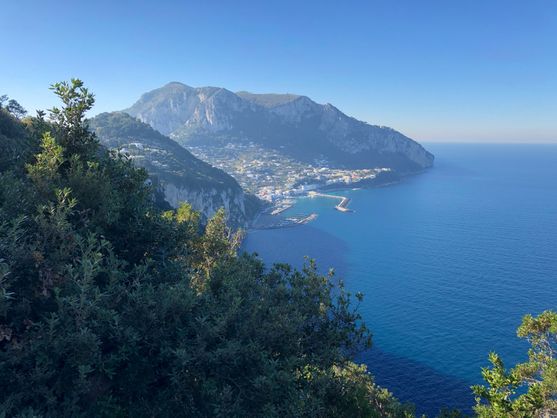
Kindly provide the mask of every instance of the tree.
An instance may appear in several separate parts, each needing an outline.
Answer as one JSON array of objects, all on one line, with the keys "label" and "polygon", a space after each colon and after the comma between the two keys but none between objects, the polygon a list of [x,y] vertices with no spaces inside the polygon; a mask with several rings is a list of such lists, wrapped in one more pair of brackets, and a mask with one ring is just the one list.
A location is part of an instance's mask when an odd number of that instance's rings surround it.
[{"label": "tree", "polygon": [[475,410],[479,417],[549,417],[557,414],[557,359],[555,358],[557,337],[557,313],[550,311],[545,311],[537,317],[526,315],[517,331],[517,335],[529,341],[531,345],[528,354],[529,360],[507,371],[500,357],[492,352],[489,357],[492,367],[483,369],[482,374],[489,386],[476,385],[472,388],[477,397]]},{"label": "tree", "polygon": [[90,110],[93,106],[95,101],[94,96],[88,89],[84,87],[84,83],[78,79],[71,79],[70,83],[65,81],[53,84],[51,88],[54,92],[61,100],[63,104],[62,108],[54,107],[50,110],[50,118],[56,129],[56,133],[61,144],[69,155],[77,155],[84,158],[88,158],[98,148],[98,143],[94,135],[89,130],[86,121],[86,112]]},{"label": "tree", "polygon": [[51,190],[52,184],[60,178],[59,170],[64,161],[63,153],[63,149],[50,134],[50,132],[46,132],[43,136],[41,143],[41,152],[35,155],[36,161],[32,164],[27,164],[27,169],[29,177],[35,184],[40,192],[47,193]]},{"label": "tree", "polygon": [[83,114],[93,105],[93,97],[78,79],[52,87],[64,105],[52,110],[50,123],[39,117],[19,121],[0,108],[0,144],[29,146],[0,171],[0,416],[53,416],[330,417],[350,415],[356,417],[408,417],[413,413],[376,385],[364,368],[351,363],[352,354],[371,345],[370,333],[351,304],[351,296],[332,275],[322,276],[311,262],[301,272],[283,264],[267,268],[255,255],[237,254],[241,235],[226,226],[224,210],[219,210],[204,228],[199,223],[200,216],[187,203],[172,211],[162,212],[155,204],[145,171],[134,168],[130,161],[100,147],[94,135],[87,130]]},{"label": "tree", "polygon": [[219,263],[225,263],[231,260],[235,255],[241,243],[242,235],[241,231],[234,232],[226,225],[226,213],[221,207],[207,223],[204,234],[201,238],[197,246],[196,258],[192,261],[198,272],[194,280],[195,286],[199,291],[203,290],[210,277],[211,273]]},{"label": "tree", "polygon": [[176,210],[167,211],[163,213],[163,217],[171,221],[176,221],[180,225],[185,226],[191,238],[197,238],[199,235],[201,226],[200,222],[201,220],[200,213],[194,210],[191,204],[187,202],[182,202]]},{"label": "tree", "polygon": [[14,99],[10,99],[7,105],[6,106],[6,110],[12,114],[14,116],[19,119],[23,118],[27,113],[27,111]]}]

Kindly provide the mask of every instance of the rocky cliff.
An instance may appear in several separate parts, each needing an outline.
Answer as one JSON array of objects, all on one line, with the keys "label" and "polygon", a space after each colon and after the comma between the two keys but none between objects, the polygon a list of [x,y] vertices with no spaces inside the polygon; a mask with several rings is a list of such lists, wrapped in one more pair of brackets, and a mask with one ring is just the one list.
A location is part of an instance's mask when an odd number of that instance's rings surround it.
[{"label": "rocky cliff", "polygon": [[230,224],[237,226],[247,226],[262,205],[257,198],[244,192],[238,183],[226,173],[196,158],[188,151],[174,141],[158,132],[148,125],[123,112],[101,113],[89,121],[90,127],[97,135],[102,144],[129,156],[135,164],[146,169],[162,187],[165,199],[171,206],[176,207],[182,202],[189,202],[206,219],[210,217],[222,206],[226,209]]},{"label": "rocky cliff", "polygon": [[234,93],[223,88],[209,87],[195,88],[174,82],[143,95],[134,105],[125,111],[184,145],[242,141],[250,141],[279,150],[303,161],[325,161],[332,166],[355,168],[387,167],[402,173],[414,172],[432,166],[434,157],[418,143],[391,128],[367,124],[346,115],[331,104],[321,105],[304,96],[289,94],[254,94],[246,92]]}]

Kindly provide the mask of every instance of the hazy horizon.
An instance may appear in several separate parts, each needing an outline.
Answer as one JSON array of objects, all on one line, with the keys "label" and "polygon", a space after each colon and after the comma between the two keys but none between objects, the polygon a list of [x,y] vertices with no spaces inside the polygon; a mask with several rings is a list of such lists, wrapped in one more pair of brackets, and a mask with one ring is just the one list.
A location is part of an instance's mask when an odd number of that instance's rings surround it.
[{"label": "hazy horizon", "polygon": [[292,93],[305,95],[320,103],[331,103],[348,115],[372,124],[389,126],[420,142],[520,142],[543,143],[557,142],[557,54],[557,4],[538,0],[526,3],[513,1],[473,2],[457,4],[438,1],[420,2],[355,1],[346,4],[285,1],[278,4],[252,4],[248,2],[222,2],[215,4],[169,1],[152,4],[143,0],[130,5],[100,1],[93,4],[78,4],[62,1],[52,4],[26,0],[3,5],[5,32],[17,34],[17,42],[5,42],[1,49],[10,64],[0,67],[0,92],[16,99],[31,112],[53,106],[55,99],[47,87],[52,83],[72,77],[82,78],[96,95],[97,102],[93,114],[127,108],[144,93],[172,81],[179,81],[192,86],[210,85],[259,93]]}]

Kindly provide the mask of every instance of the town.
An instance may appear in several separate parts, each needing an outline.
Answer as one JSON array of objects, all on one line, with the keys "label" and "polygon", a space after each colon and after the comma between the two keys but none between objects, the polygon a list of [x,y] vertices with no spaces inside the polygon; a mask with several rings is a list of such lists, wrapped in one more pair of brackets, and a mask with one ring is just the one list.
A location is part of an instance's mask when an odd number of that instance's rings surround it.
[{"label": "town", "polygon": [[279,213],[288,207],[293,197],[304,195],[313,190],[324,188],[344,187],[373,179],[381,172],[390,170],[386,168],[358,169],[344,169],[328,167],[326,161],[316,161],[310,164],[298,161],[278,151],[262,147],[252,142],[230,144],[221,147],[204,145],[200,146],[189,146],[188,149],[197,157],[226,172],[235,178],[244,189],[256,195],[261,199],[273,204],[275,213]]}]

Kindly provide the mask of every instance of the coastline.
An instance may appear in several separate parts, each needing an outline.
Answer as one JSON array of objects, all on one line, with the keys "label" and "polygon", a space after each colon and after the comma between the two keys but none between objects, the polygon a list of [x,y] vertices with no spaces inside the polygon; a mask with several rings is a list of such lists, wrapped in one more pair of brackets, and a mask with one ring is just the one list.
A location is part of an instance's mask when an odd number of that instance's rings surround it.
[{"label": "coastline", "polygon": [[[511,339],[499,349],[510,365],[523,361],[525,343],[512,337],[528,303],[535,303],[540,312],[547,306],[554,306],[555,291],[550,282],[557,269],[553,251],[556,235],[557,219],[553,214],[557,208],[554,177],[557,149],[539,145],[508,147],[501,145],[442,144],[431,150],[439,154],[436,166],[418,176],[405,176],[398,186],[358,191],[344,191],[352,200],[350,206],[357,210],[354,216],[339,214],[331,208],[337,201],[314,201],[301,199],[297,207],[319,212],[320,218],[304,227],[247,234],[245,251],[256,251],[262,260],[270,264],[278,260],[302,267],[302,255],[310,255],[323,268],[334,266],[339,277],[343,277],[349,288],[365,293],[364,320],[373,323],[374,348],[390,354],[387,358],[380,353],[359,356],[358,360],[368,365],[378,384],[388,387],[402,401],[420,404],[419,412],[435,416],[443,405],[468,409],[475,402],[468,386],[483,382],[479,370],[485,364],[487,355],[505,334]],[[409,331],[408,322],[419,330],[427,330],[428,336]],[[412,387],[417,375],[423,376],[422,384]],[[416,337],[425,343],[416,349]],[[432,317],[438,321],[438,327],[431,327]],[[529,286],[524,286],[524,276],[530,277]],[[420,364],[431,368],[429,373]],[[516,256],[528,253],[531,257]]]},{"label": "coastline", "polygon": [[312,196],[321,197],[334,198],[342,200],[333,208],[344,213],[354,212],[348,206],[351,200],[349,197],[330,194],[326,192],[332,192],[350,189],[369,189],[382,187],[386,187],[400,183],[406,177],[422,174],[426,169],[406,174],[402,174],[393,172],[384,172],[379,174],[374,178],[352,183],[339,183],[328,185],[324,185],[308,192],[307,194],[295,197],[282,201],[278,204],[269,206],[261,210],[246,230],[246,232],[269,229],[288,228],[307,224],[319,217],[317,213],[293,214],[285,217],[284,213],[287,212],[295,206],[299,199],[307,198]]}]

